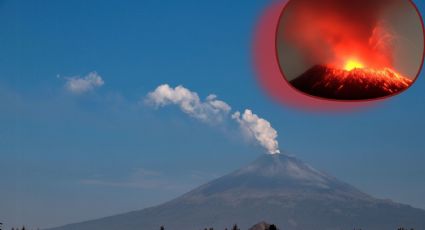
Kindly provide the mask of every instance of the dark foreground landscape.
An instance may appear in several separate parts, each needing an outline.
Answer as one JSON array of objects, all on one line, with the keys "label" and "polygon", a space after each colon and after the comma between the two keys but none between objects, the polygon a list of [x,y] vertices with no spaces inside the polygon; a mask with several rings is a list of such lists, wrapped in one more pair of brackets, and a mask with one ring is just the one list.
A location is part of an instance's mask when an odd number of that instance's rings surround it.
[{"label": "dark foreground landscape", "polygon": [[395,230],[404,225],[408,229],[425,229],[425,211],[388,200],[377,199],[329,175],[315,169],[295,158],[287,155],[263,155],[252,163],[234,172],[205,184],[178,198],[158,206],[141,210],[95,220],[58,227],[51,230],[159,230],[161,225],[167,230],[199,230],[212,228],[217,230],[231,229],[236,222],[240,229],[250,229],[260,221],[275,224],[280,230],[351,230],[355,229],[372,230]]}]

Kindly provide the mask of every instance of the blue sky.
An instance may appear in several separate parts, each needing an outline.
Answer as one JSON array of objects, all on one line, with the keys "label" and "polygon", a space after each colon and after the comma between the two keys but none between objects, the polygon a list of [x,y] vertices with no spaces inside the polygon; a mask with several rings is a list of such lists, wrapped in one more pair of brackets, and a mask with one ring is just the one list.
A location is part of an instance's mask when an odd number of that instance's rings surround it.
[{"label": "blue sky", "polygon": [[[35,227],[47,227],[135,210],[161,203],[179,195],[205,182],[246,164],[265,152],[261,147],[245,140],[232,125],[218,128],[192,119],[174,107],[155,110],[140,103],[147,93],[164,83],[176,86],[181,84],[198,93],[203,98],[213,93],[237,110],[249,108],[272,123],[279,134],[278,140],[282,151],[293,154],[317,168],[330,173],[377,197],[388,198],[425,209],[425,141],[425,80],[423,76],[406,92],[375,107],[350,113],[309,113],[274,103],[257,84],[252,64],[251,47],[254,26],[268,1],[157,1],[153,0],[118,2],[106,1],[55,1],[5,1],[0,1],[0,191],[0,220],[8,226],[25,224]],[[85,76],[94,70],[104,79],[104,84],[78,96],[66,90],[67,77]],[[417,2],[421,11],[425,11],[425,3]]]}]

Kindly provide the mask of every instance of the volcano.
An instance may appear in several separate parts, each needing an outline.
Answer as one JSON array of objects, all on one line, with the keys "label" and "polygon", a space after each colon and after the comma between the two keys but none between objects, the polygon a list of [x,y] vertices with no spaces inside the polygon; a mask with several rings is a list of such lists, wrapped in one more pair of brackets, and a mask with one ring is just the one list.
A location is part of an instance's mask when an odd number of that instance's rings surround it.
[{"label": "volcano", "polygon": [[155,230],[164,225],[165,229],[178,230],[196,230],[211,227],[221,230],[229,227],[236,223],[243,229],[247,229],[261,221],[276,224],[280,229],[291,230],[337,230],[358,228],[376,230],[387,230],[396,229],[401,226],[412,227],[416,229],[425,229],[425,211],[387,200],[377,199],[325,173],[315,169],[294,157],[281,154],[262,156],[252,163],[236,171],[201,186],[173,200],[158,206],[106,218],[54,228],[54,230],[132,230],[136,229]]},{"label": "volcano", "polygon": [[301,75],[290,82],[290,84],[299,90],[310,95],[328,99],[347,100],[358,100],[375,99],[393,95],[403,91],[409,87],[414,82],[410,79],[405,77],[389,68],[376,69],[368,68],[354,68],[350,70],[336,68],[325,65],[316,65],[311,68]]}]

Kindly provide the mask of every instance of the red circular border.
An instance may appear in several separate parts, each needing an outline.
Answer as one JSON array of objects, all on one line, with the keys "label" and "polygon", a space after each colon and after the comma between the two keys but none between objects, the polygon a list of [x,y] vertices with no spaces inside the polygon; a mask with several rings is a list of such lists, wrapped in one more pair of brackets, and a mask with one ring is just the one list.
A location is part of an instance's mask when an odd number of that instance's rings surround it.
[{"label": "red circular border", "polygon": [[417,6],[412,0],[408,0],[416,10],[421,22],[424,39],[424,47],[422,61],[416,77],[410,86],[406,89],[395,94],[384,97],[364,100],[344,100],[328,99],[315,96],[302,92],[291,85],[284,75],[279,62],[279,57],[277,47],[277,39],[280,20],[284,12],[287,5],[290,0],[280,0],[267,7],[257,26],[254,41],[254,66],[256,67],[259,82],[270,96],[279,102],[283,103],[290,106],[313,111],[344,111],[371,106],[400,94],[404,92],[408,89],[416,82],[419,77],[423,67],[425,58],[425,27],[423,18]]}]

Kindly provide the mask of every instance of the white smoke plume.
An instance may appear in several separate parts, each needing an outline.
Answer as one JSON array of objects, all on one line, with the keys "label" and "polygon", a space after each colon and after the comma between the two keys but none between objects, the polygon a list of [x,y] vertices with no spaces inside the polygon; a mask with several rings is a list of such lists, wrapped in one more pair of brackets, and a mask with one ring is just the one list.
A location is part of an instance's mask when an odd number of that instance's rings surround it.
[{"label": "white smoke plume", "polygon": [[267,149],[270,154],[276,154],[280,153],[278,145],[278,141],[276,140],[277,136],[277,132],[271,125],[268,121],[264,119],[259,117],[250,110],[247,109],[242,115],[239,111],[233,114],[232,118],[238,122],[245,134],[256,139],[263,147]]},{"label": "white smoke plume", "polygon": [[231,107],[225,102],[217,99],[216,95],[212,94],[207,97],[205,101],[201,101],[197,93],[190,90],[182,86],[178,86],[173,88],[166,84],[158,86],[153,92],[148,93],[145,102],[156,107],[163,107],[169,105],[177,105],[185,113],[204,122],[213,123],[223,122],[227,119],[230,120],[231,118],[237,122],[244,134],[255,140],[271,154],[277,154],[281,152],[278,150],[277,132],[268,121],[253,114],[251,110],[245,110],[244,114],[241,116],[240,112],[235,112],[230,118],[229,114]]},{"label": "white smoke plume", "polygon": [[94,89],[95,88],[100,87],[105,84],[101,76],[96,72],[92,72],[87,75],[83,77],[78,76],[66,78],[66,82],[67,81],[65,86],[68,91],[75,94],[80,94],[88,92]]},{"label": "white smoke plume", "polygon": [[210,95],[204,100],[206,101],[201,101],[197,93],[192,91],[182,86],[178,86],[172,89],[169,85],[166,84],[158,86],[153,92],[149,93],[147,97],[146,102],[153,105],[157,107],[161,107],[172,104],[178,105],[183,112],[191,116],[204,122],[208,122],[215,123],[223,121],[230,111],[231,107],[226,103],[224,101],[218,100],[216,95]]}]

